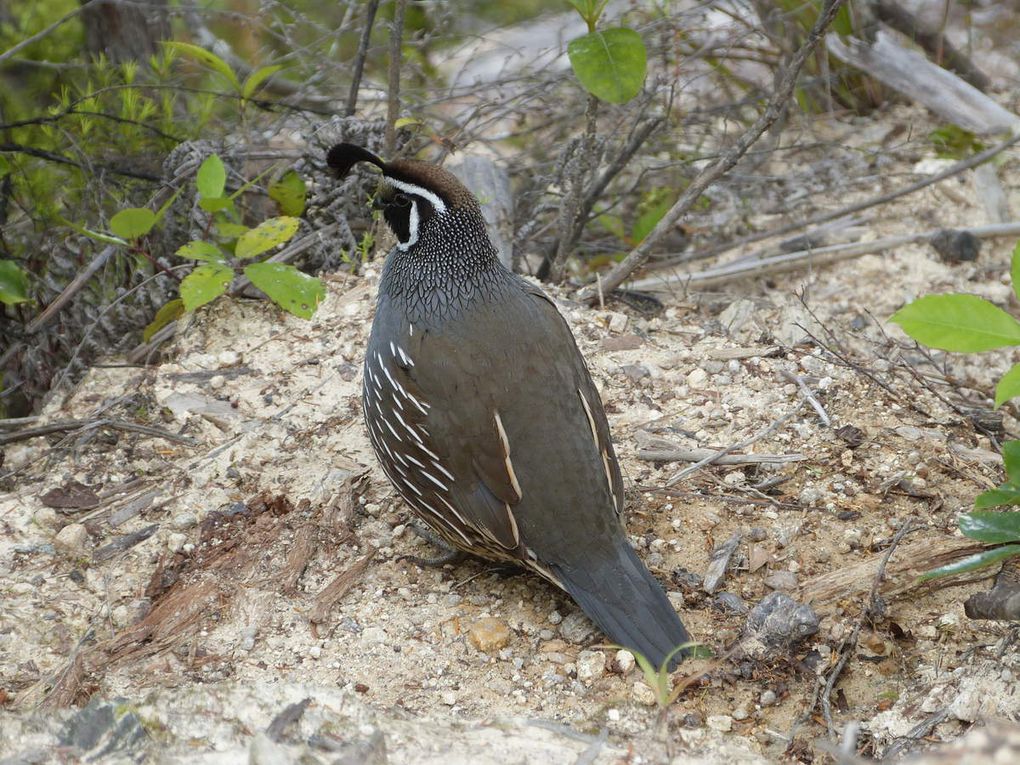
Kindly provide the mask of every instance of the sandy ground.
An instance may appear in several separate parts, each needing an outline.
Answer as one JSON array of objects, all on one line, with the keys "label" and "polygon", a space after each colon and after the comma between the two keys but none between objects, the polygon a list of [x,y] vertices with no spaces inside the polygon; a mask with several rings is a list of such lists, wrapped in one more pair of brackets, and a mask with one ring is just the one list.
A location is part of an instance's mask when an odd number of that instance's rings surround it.
[{"label": "sandy ground", "polygon": [[[90,750],[102,759],[135,761],[140,753],[168,762],[631,762],[759,762],[819,758],[829,737],[822,709],[806,711],[845,650],[849,656],[831,698],[835,738],[853,721],[861,754],[879,755],[918,724],[931,723],[908,749],[956,738],[978,721],[1020,716],[1019,661],[1001,624],[968,621],[961,602],[989,579],[917,588],[912,578],[937,556],[966,546],[955,524],[976,493],[1002,480],[994,445],[951,405],[961,393],[985,403],[998,375],[1015,360],[1010,352],[950,359],[950,385],[928,365],[928,388],[905,371],[921,357],[897,345],[903,336],[884,320],[905,301],[932,291],[964,290],[1016,309],[1007,277],[1011,240],[987,240],[977,262],[946,264],[926,245],[907,246],[815,270],[739,284],[711,293],[671,295],[662,314],[649,318],[621,305],[588,310],[554,291],[600,386],[627,481],[627,531],[696,636],[721,654],[740,641],[748,607],[775,589],[810,603],[821,619],[817,635],[761,657],[687,663],[673,677],[687,687],[664,715],[632,659],[608,646],[568,598],[533,576],[496,571],[479,561],[425,569],[402,557],[434,553],[406,527],[411,518],[374,461],[360,415],[361,355],[370,325],[378,267],[359,277],[328,277],[329,297],[309,323],[254,301],[218,301],[182,327],[163,364],[149,368],[97,367],[68,395],[49,402],[43,419],[98,418],[151,425],[177,439],[103,426],[66,438],[35,439],[5,447],[4,471],[24,466],[0,501],[0,755],[34,763],[58,743],[68,759]],[[870,237],[985,222],[970,173],[881,208],[868,227]],[[663,488],[687,463],[657,463],[638,458],[642,449],[722,448],[751,437],[793,412],[778,428],[741,453],[788,456],[776,463],[709,467]],[[884,612],[863,623],[856,648],[844,649],[868,602],[876,565],[907,523],[882,588]],[[738,533],[742,536],[718,597],[701,586],[713,549]],[[913,166],[903,159],[899,167],[818,206],[834,208],[904,182]],[[819,138],[856,141],[863,153],[884,147],[850,123],[818,125]],[[1019,209],[1016,152],[1001,160],[997,171],[1014,209]],[[903,109],[889,119],[928,131],[923,114]],[[830,423],[805,402],[797,377],[812,391]],[[791,169],[776,158],[767,171],[780,176]],[[763,228],[780,221],[762,213],[752,223]],[[1020,432],[1007,408],[1006,432]]]}]

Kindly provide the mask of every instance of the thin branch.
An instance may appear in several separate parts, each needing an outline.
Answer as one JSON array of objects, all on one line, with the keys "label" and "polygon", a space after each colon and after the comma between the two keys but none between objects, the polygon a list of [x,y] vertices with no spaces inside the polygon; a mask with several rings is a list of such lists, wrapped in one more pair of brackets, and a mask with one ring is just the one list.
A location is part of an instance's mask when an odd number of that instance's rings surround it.
[{"label": "thin branch", "polygon": [[345,111],[347,116],[353,116],[356,111],[357,101],[365,63],[367,56],[375,18],[379,4],[379,0],[370,0],[366,9],[366,15],[357,53],[354,60],[351,85],[348,95]]},{"label": "thin branch", "polygon": [[72,19],[81,13],[87,4],[87,1],[79,7],[66,14],[62,17],[37,33],[19,42],[1,54],[0,55],[0,62],[4,61],[23,49],[40,40],[48,35],[60,26]]},{"label": "thin branch", "polygon": [[674,486],[689,475],[733,452],[741,450],[766,437],[777,430],[796,415],[797,415],[807,402],[803,398],[796,408],[776,420],[760,432],[738,443],[733,444],[709,455],[696,463],[680,471],[665,482],[666,487]]},{"label": "thin branch", "polygon": [[[752,260],[744,260],[696,272],[682,272],[670,275],[652,276],[632,282],[630,288],[636,290],[650,290],[663,289],[671,285],[680,285],[705,289],[744,279],[753,278],[796,270],[808,266],[814,267],[877,252],[886,252],[901,246],[929,241],[932,237],[945,229],[932,229],[926,231],[864,242],[843,243],[808,249]],[[958,230],[967,232],[978,238],[1011,237],[1020,234],[1020,220],[1007,223],[998,224]]]},{"label": "thin branch", "polygon": [[[15,143],[0,143],[0,153],[19,153],[61,164],[72,166],[86,172],[92,172],[92,168],[86,166],[63,155]],[[126,177],[154,182],[159,182],[162,178],[153,174],[119,168],[113,165],[94,163],[94,166],[108,172]]]},{"label": "thin branch", "polygon": [[92,430],[104,427],[143,434],[168,440],[191,446],[195,446],[199,443],[194,439],[176,434],[161,428],[109,418],[101,418],[93,420],[65,420],[53,422],[4,435],[0,435],[0,446],[18,442],[55,433]]},{"label": "thin branch", "polygon": [[400,104],[400,80],[402,57],[402,43],[406,0],[395,0],[393,20],[391,24],[389,51],[387,118],[385,137],[385,151],[387,157],[391,157],[396,147],[396,129],[395,124],[399,116]]},{"label": "thin branch", "polygon": [[1002,142],[960,161],[943,171],[896,190],[876,196],[834,211],[822,212],[799,222],[795,222],[726,242],[699,252],[655,264],[650,267],[654,269],[669,267],[679,262],[686,262],[710,258],[727,251],[744,245],[787,234],[814,225],[826,223],[894,200],[920,190],[983,164],[1020,141],[1020,132]]},{"label": "thin branch", "polygon": [[[802,47],[795,53],[765,110],[758,118],[719,159],[715,160],[703,169],[645,239],[626,256],[605,278],[602,288],[608,292],[618,287],[635,271],[644,265],[654,248],[672,231],[683,215],[691,209],[706,189],[737,164],[750,147],[782,114],[795,89],[800,71],[805,61],[818,44],[844,0],[828,0]],[[590,285],[580,291],[578,299],[591,303],[596,296],[594,287]]]}]

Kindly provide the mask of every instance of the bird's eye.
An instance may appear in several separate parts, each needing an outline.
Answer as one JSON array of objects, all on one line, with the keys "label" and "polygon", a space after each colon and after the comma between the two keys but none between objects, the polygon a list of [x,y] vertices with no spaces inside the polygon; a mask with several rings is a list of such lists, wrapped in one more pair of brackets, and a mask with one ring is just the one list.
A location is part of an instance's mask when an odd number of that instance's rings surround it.
[{"label": "bird's eye", "polygon": [[393,196],[391,201],[391,205],[398,207],[408,207],[410,204],[410,198],[406,194],[402,193],[398,193]]}]

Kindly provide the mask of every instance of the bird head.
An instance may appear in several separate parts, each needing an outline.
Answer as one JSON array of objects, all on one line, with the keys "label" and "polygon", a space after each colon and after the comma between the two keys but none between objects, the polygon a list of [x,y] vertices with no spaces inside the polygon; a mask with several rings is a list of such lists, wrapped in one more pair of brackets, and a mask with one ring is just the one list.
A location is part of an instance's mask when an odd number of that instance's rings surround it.
[{"label": "bird head", "polygon": [[400,160],[386,162],[365,148],[350,143],[341,143],[332,147],[327,156],[327,164],[341,178],[345,177],[356,163],[367,162],[379,168],[388,187],[378,198],[377,205],[382,208],[385,220],[398,239],[398,248],[406,251],[428,238],[431,233],[442,229],[444,221],[452,224],[456,218],[461,226],[466,212],[468,218],[476,216],[481,220],[478,202],[471,192],[450,172],[432,163],[416,160]]}]

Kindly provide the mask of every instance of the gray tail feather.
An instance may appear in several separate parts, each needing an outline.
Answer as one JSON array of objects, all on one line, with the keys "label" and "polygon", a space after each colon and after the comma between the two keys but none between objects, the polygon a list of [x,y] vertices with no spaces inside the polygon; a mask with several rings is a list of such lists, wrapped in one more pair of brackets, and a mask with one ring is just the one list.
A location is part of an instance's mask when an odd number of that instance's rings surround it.
[{"label": "gray tail feather", "polygon": [[[607,561],[603,560],[593,569],[590,557],[584,566],[561,565],[552,567],[563,587],[595,624],[599,626],[611,640],[633,651],[641,652],[657,669],[675,648],[692,640],[658,581],[654,578],[625,539],[621,538]],[[674,669],[682,656],[692,653],[688,648],[674,654],[670,662],[670,670]]]}]

